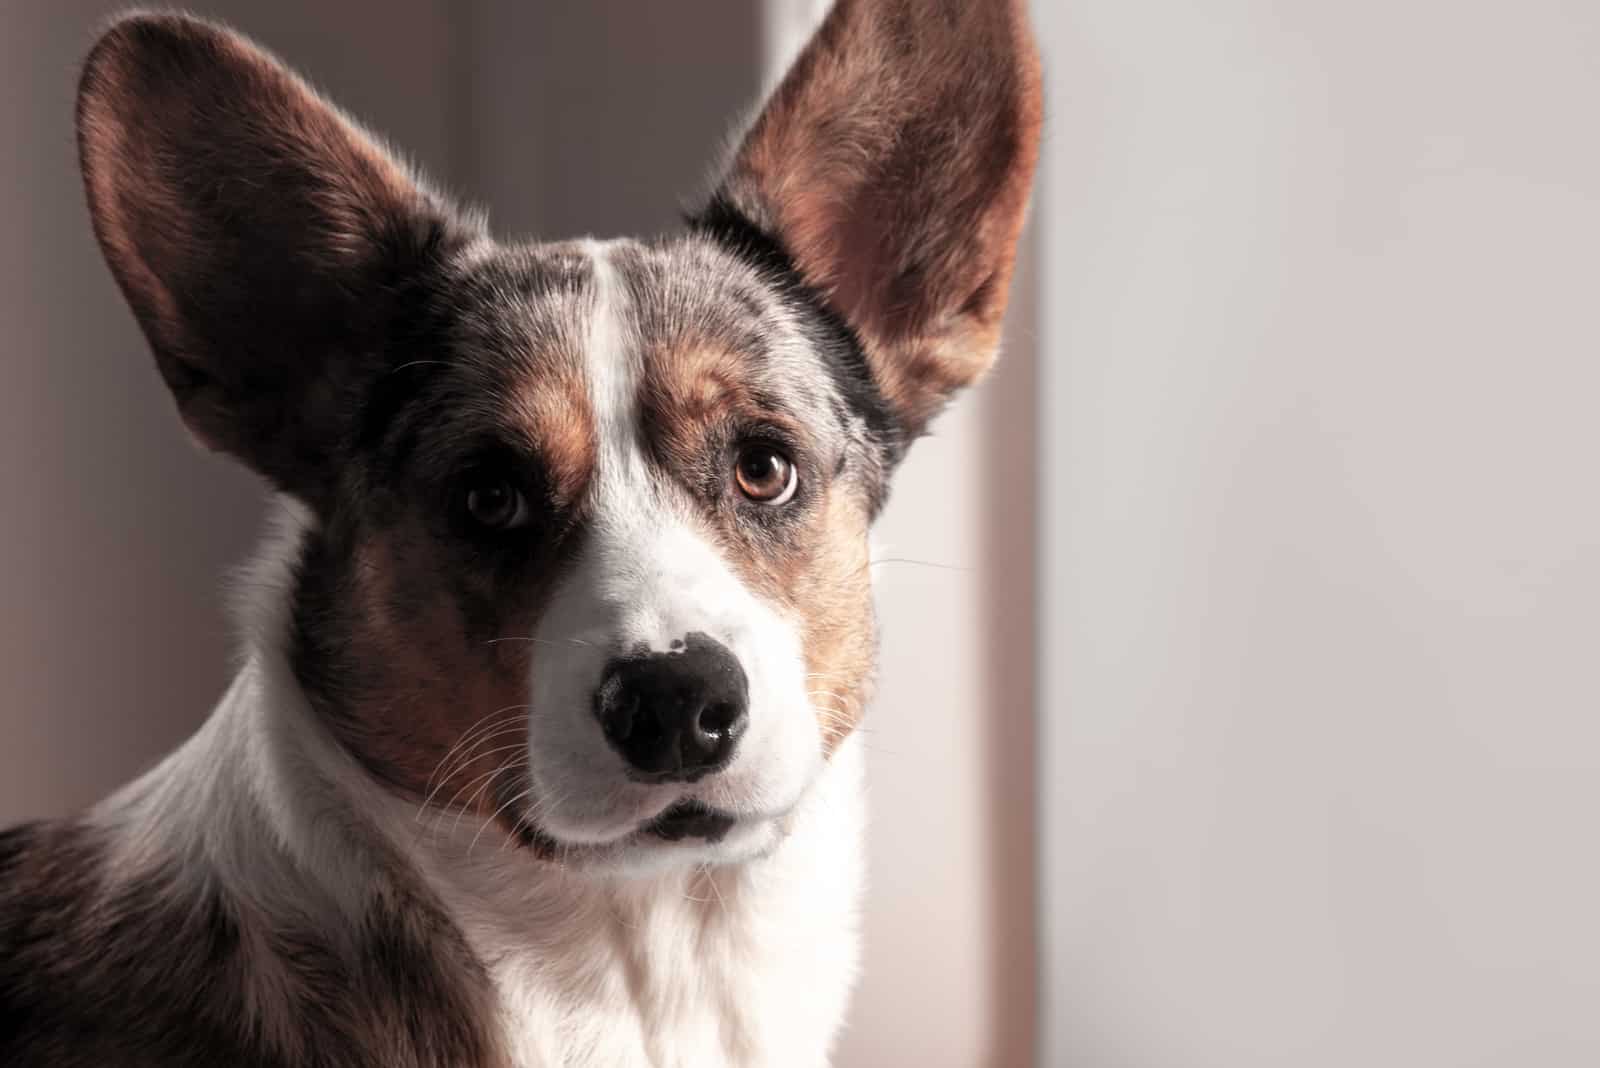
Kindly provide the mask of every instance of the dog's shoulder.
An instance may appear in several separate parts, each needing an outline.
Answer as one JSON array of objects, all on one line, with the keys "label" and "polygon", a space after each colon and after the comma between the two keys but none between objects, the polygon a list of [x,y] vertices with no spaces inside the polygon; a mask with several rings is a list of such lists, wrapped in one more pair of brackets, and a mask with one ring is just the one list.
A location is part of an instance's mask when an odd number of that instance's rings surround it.
[{"label": "dog's shoulder", "polygon": [[405,901],[371,909],[364,922],[344,934],[355,943],[353,952],[340,952],[337,939],[296,917],[271,917],[230,891],[197,863],[172,859],[129,862],[96,827],[71,823],[35,823],[0,831],[0,1064],[7,1068],[216,1065],[362,1068],[499,1064],[494,1042],[485,1029],[480,977],[445,968],[440,950],[450,945],[425,902]]},{"label": "dog's shoulder", "polygon": [[[69,822],[34,822],[0,830],[0,1064],[21,1066],[156,1065],[199,1062],[179,1057],[172,1041],[146,1042],[143,1037],[174,1022],[149,1016],[157,997],[132,992],[158,985],[158,976],[129,971],[124,965],[136,952],[137,924],[104,893],[104,848],[92,828]],[[166,956],[159,930],[145,930],[151,961]],[[132,993],[147,1018],[135,1021],[117,1005]]]},{"label": "dog's shoulder", "polygon": [[121,882],[110,866],[108,843],[100,830],[75,822],[34,822],[0,831],[0,1064],[21,1068],[123,1065],[132,1067],[233,1064],[264,1068],[285,1063],[254,1041],[226,973],[239,952],[239,933],[216,894],[180,898],[163,872]]}]

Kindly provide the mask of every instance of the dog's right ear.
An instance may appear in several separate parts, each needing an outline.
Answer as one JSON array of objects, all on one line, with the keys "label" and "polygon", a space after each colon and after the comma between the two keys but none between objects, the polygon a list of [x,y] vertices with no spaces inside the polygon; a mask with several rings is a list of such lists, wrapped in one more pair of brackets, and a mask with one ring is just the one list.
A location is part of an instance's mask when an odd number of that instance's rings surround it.
[{"label": "dog's right ear", "polygon": [[114,23],[100,38],[86,61],[76,106],[80,159],[96,235],[190,429],[205,445],[234,454],[280,487],[315,504],[326,491],[359,384],[381,364],[407,286],[448,243],[468,235],[444,202],[424,190],[382,148],[270,55],[228,30],[185,16],[139,14]]}]

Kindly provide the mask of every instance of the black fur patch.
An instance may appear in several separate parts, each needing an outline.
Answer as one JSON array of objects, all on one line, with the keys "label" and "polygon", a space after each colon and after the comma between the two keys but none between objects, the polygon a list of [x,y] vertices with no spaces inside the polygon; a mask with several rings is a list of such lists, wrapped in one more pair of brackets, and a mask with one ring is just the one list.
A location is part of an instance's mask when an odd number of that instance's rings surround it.
[{"label": "black fur patch", "polygon": [[[169,859],[139,873],[109,871],[106,848],[97,831],[74,824],[30,824],[0,832],[0,1063],[9,1068],[76,1068],[243,1065],[318,1068],[425,1068],[503,1064],[488,1030],[489,982],[458,932],[432,903],[381,882],[349,951],[301,920],[255,914],[192,865]],[[280,1003],[267,1005],[288,1035],[270,1038],[252,1008],[262,995]]]}]

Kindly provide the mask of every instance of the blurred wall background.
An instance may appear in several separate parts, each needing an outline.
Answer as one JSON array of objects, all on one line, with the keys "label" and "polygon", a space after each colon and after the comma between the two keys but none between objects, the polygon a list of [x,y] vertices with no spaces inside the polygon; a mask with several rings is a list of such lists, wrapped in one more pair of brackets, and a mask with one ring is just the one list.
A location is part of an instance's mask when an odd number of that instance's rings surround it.
[{"label": "blurred wall background", "polygon": [[[64,0],[53,4],[0,4],[0,309],[7,376],[0,409],[0,822],[71,812],[137,774],[195,729],[226,684],[233,645],[220,585],[255,544],[261,493],[249,474],[191,447],[92,238],[76,171],[71,118],[76,69],[99,21],[126,4]],[[879,530],[876,572],[884,638],[879,697],[866,729],[873,791],[865,973],[838,1059],[841,1066],[1027,1064],[1034,1042],[1032,514],[1033,387],[1031,282],[1023,269],[1004,368],[913,450]],[[827,5],[811,0],[594,0],[581,4],[503,0],[194,1],[187,7],[229,21],[290,60],[336,101],[385,135],[445,186],[487,208],[501,237],[660,232],[698,192],[729,131]]]},{"label": "blurred wall background", "polygon": [[[1037,2],[1051,85],[1045,168],[1002,369],[912,452],[879,532],[877,578],[884,636],[880,699],[867,727],[873,791],[866,972],[841,1049],[840,1064],[1136,1066],[1586,1066],[1600,1063],[1600,849],[1600,496],[1595,493],[1600,385],[1600,146],[1590,132],[1600,88],[1600,8],[1551,0],[1488,2]],[[70,812],[135,774],[193,729],[225,684],[230,643],[218,582],[253,544],[260,495],[248,476],[189,447],[91,238],[72,158],[73,68],[110,3],[0,6],[0,309],[7,374],[0,404],[0,821]],[[515,236],[659,231],[695,192],[732,118],[804,36],[818,0],[247,2],[196,4],[260,37]]]},{"label": "blurred wall background", "polygon": [[1600,1063],[1600,427],[1600,5],[1556,2],[1076,1],[1038,5],[1054,75],[1041,215],[1042,313],[1043,670],[1044,1064],[1111,1068],[1582,1067]]}]

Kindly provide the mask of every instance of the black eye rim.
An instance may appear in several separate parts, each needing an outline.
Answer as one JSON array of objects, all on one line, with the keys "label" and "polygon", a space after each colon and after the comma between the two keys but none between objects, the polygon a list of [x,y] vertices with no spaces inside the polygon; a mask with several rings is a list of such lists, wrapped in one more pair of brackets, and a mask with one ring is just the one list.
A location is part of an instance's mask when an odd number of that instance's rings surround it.
[{"label": "black eye rim", "polygon": [[[799,488],[799,465],[788,448],[781,444],[764,438],[750,438],[740,442],[734,450],[732,478],[735,488],[743,498],[760,507],[773,508],[788,504],[797,496]],[[744,477],[743,469],[747,457],[756,452],[768,454],[779,461],[787,473],[783,485],[777,493],[767,497],[751,491]]]},{"label": "black eye rim", "polygon": [[[508,474],[493,468],[481,468],[464,473],[457,481],[457,511],[472,530],[495,535],[510,533],[528,527],[532,518],[532,508],[527,490]],[[503,495],[507,505],[502,514],[481,515],[474,507],[474,497],[485,489]]]}]

